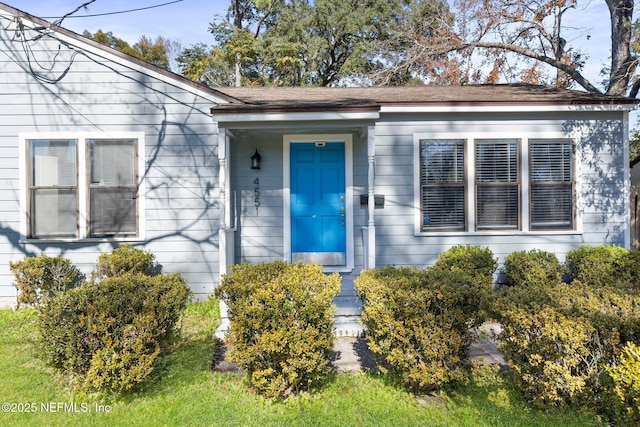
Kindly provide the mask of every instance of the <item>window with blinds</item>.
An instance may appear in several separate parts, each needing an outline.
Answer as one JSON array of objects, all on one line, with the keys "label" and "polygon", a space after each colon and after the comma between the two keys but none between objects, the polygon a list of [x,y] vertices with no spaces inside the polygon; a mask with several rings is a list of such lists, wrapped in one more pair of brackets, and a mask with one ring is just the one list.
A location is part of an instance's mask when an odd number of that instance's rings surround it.
[{"label": "window with blinds", "polygon": [[56,237],[76,237],[78,232],[77,173],[77,140],[49,140],[41,139],[28,141],[30,163],[29,182],[29,237],[33,238]]},{"label": "window with blinds", "polygon": [[421,183],[422,231],[464,231],[466,227],[465,196],[464,151],[465,141],[460,139],[448,139],[444,140],[432,139],[424,139],[420,141],[421,155]]},{"label": "window with blinds", "polygon": [[476,223],[476,230],[509,229],[519,229],[519,195],[520,187],[519,176],[518,139],[505,140],[501,139],[477,139],[475,144]]},{"label": "window with blinds", "polygon": [[91,139],[89,143],[89,173],[90,177],[89,190],[89,236],[94,237],[130,235],[135,235],[137,231],[137,172],[136,163],[137,141],[133,139],[103,140]]},{"label": "window with blinds", "polygon": [[532,230],[544,230],[573,229],[574,208],[573,179],[573,149],[572,142],[568,140],[529,140],[530,204],[530,225]]},{"label": "window with blinds", "polygon": [[140,137],[130,138],[125,134],[120,138],[100,139],[87,137],[70,139],[58,138],[24,139],[27,166],[26,227],[26,237],[33,239],[83,239],[89,237],[125,237],[138,236],[140,203],[138,191],[139,175],[138,166]]}]

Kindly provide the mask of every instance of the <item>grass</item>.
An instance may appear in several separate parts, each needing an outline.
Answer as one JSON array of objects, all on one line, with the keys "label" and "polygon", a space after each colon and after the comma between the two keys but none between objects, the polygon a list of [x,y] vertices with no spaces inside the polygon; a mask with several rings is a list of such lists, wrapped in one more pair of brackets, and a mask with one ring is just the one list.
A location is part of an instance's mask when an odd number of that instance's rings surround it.
[{"label": "grass", "polygon": [[183,318],[181,339],[175,351],[161,362],[155,373],[138,392],[121,397],[80,394],[69,389],[37,355],[36,313],[32,310],[0,310],[0,402],[16,404],[11,409],[34,409],[32,413],[2,411],[0,415],[0,426],[76,426],[95,425],[124,426],[134,425],[247,426],[376,426],[584,426],[605,425],[598,417],[583,410],[560,410],[538,411],[530,408],[508,386],[508,380],[495,372],[485,370],[482,379],[455,393],[416,397],[395,386],[382,376],[367,374],[335,374],[320,391],[281,401],[271,401],[258,397],[246,388],[243,375],[212,373],[211,368],[212,355],[215,349],[214,333],[218,321],[217,303],[210,301],[190,305]]}]

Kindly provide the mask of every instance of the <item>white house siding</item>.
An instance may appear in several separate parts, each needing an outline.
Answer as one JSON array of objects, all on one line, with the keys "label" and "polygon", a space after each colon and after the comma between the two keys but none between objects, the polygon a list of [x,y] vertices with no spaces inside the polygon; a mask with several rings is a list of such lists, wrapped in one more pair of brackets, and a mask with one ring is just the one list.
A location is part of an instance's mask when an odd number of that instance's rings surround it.
[{"label": "white house siding", "polygon": [[[628,214],[625,204],[625,112],[564,112],[542,113],[502,113],[429,114],[410,121],[407,116],[382,116],[376,127],[376,192],[386,195],[385,209],[376,211],[377,252],[377,265],[411,265],[420,267],[433,264],[438,255],[454,245],[465,244],[488,246],[501,261],[510,253],[517,250],[541,249],[556,253],[561,260],[567,251],[584,244],[598,245],[605,244],[624,245]],[[576,178],[578,186],[577,203],[581,232],[558,233],[530,232],[480,233],[416,235],[415,229],[413,177],[414,160],[414,135],[458,134],[462,137],[481,137],[480,133],[489,133],[496,137],[533,137],[537,133],[559,132],[577,141]]]},{"label": "white house siding", "polygon": [[[41,253],[66,256],[86,273],[91,270],[99,254],[110,250],[122,242],[108,241],[99,243],[79,242],[68,243],[48,241],[44,243],[21,240],[20,231],[19,181],[25,165],[19,165],[19,135],[25,133],[40,133],[44,137],[64,132],[102,134],[114,132],[145,132],[145,144],[145,239],[130,241],[136,246],[152,251],[165,272],[181,272],[199,298],[211,293],[218,279],[219,171],[217,152],[217,129],[209,113],[209,108],[221,100],[208,91],[199,90],[179,80],[120,58],[67,36],[55,34],[22,44],[8,20],[3,17],[0,21],[0,158],[0,304],[15,303],[15,290],[8,263]],[[36,36],[34,31],[26,31],[27,39]]]}]

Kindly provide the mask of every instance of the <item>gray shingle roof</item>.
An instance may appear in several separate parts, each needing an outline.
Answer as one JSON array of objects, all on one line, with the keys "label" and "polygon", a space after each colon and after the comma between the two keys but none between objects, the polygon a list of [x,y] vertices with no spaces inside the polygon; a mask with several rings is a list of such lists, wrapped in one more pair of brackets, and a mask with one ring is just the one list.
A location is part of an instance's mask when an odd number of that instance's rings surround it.
[{"label": "gray shingle roof", "polygon": [[637,103],[635,99],[602,95],[573,90],[567,90],[550,87],[520,84],[502,84],[496,85],[440,86],[382,87],[351,88],[263,87],[216,88],[220,92],[235,99],[231,104],[219,105],[211,110],[216,113],[279,110],[289,111],[356,108],[370,109],[384,105],[413,105],[432,106],[477,105],[633,105]]}]

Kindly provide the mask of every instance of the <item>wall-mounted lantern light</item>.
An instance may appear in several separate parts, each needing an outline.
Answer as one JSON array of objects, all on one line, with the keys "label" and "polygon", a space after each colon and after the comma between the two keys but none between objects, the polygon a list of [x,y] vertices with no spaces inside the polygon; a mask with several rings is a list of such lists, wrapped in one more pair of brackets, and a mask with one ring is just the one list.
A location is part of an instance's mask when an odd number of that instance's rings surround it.
[{"label": "wall-mounted lantern light", "polygon": [[257,148],[255,152],[251,157],[251,169],[260,169],[260,165],[261,157],[257,150]]}]

